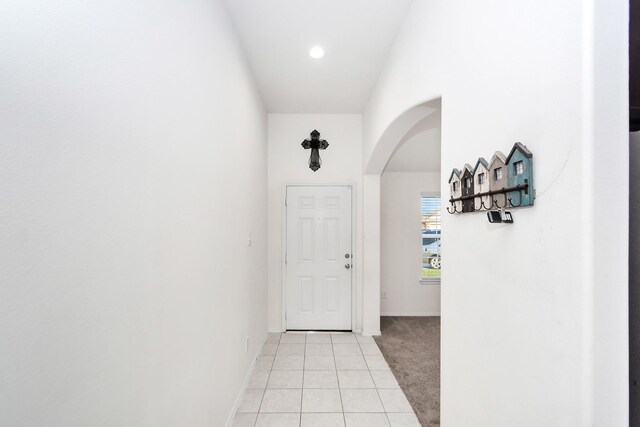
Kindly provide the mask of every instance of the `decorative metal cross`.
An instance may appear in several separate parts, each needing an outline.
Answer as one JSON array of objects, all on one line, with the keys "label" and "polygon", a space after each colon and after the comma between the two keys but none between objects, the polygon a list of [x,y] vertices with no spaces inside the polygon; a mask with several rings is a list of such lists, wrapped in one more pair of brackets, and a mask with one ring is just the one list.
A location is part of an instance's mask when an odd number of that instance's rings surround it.
[{"label": "decorative metal cross", "polygon": [[322,162],[319,153],[319,149],[326,149],[330,144],[325,140],[320,140],[320,133],[316,130],[314,130],[310,133],[311,139],[305,139],[301,144],[304,149],[311,149],[311,152],[309,160],[309,166],[314,172],[318,170],[321,166]]}]

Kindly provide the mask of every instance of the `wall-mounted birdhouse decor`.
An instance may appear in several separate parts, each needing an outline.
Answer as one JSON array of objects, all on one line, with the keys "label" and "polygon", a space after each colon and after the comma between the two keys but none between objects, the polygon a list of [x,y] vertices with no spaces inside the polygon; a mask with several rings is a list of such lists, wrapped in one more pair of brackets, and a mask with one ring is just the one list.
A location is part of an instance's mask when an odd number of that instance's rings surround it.
[{"label": "wall-mounted birdhouse decor", "polygon": [[[490,191],[489,166],[488,162],[483,158],[479,158],[475,165],[473,173],[475,180],[475,189],[476,193],[486,193]],[[481,210],[485,206],[490,206],[491,202],[491,195],[485,195],[474,199],[474,210]]]},{"label": "wall-mounted birdhouse decor", "polygon": [[516,142],[507,158],[506,164],[509,170],[508,177],[508,186],[512,188],[519,187],[527,187],[522,191],[515,191],[509,192],[508,199],[511,205],[516,207],[533,205],[533,198],[532,191],[528,190],[533,188],[532,158],[532,154],[521,142]]},{"label": "wall-mounted birdhouse decor", "polygon": [[475,192],[474,189],[475,187],[474,182],[473,167],[469,164],[465,164],[461,174],[462,188],[462,196],[467,198],[462,199],[462,212],[471,212],[475,210],[474,196]]},{"label": "wall-mounted birdhouse decor", "polygon": [[[506,157],[501,151],[496,151],[492,157],[489,164],[490,180],[490,191],[497,192],[507,187],[507,178]],[[496,193],[491,195],[490,206],[494,206],[495,202],[495,207],[506,206],[507,198],[506,193]]]},{"label": "wall-mounted birdhouse decor", "polygon": [[[449,180],[451,199],[458,199],[462,196],[461,185],[461,175],[459,170],[454,168],[450,176]],[[458,212],[462,212],[462,201],[458,200],[453,202],[453,206]]]},{"label": "wall-mounted birdhouse decor", "polygon": [[[506,157],[501,151],[496,151],[488,162],[483,158],[479,158],[473,167],[469,164],[465,164],[461,171],[454,168],[449,178],[450,194],[449,205],[446,210],[450,213],[464,213],[476,211],[489,211],[499,209],[503,213],[505,208],[514,208],[534,205],[535,195],[535,190],[533,186],[533,154],[523,143],[517,142]],[[503,219],[502,222],[514,222],[508,221]]]},{"label": "wall-mounted birdhouse decor", "polygon": [[320,134],[317,130],[313,130],[310,134],[310,139],[305,139],[301,144],[304,149],[310,149],[311,151],[309,161],[309,167],[312,171],[316,172],[320,168],[322,163],[319,152],[320,149],[325,150],[330,144],[325,140],[320,139]]}]

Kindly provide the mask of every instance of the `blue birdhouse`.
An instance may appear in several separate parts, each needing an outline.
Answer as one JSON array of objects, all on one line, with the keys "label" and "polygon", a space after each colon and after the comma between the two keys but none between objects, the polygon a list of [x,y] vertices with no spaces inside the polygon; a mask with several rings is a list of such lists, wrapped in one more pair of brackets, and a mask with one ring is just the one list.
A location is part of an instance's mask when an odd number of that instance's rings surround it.
[{"label": "blue birdhouse", "polygon": [[507,194],[511,205],[515,207],[524,206],[533,206],[535,196],[533,182],[533,155],[522,143],[516,142],[506,160],[506,165],[508,172],[508,187],[513,188],[518,186],[527,187],[520,190],[511,191]]}]

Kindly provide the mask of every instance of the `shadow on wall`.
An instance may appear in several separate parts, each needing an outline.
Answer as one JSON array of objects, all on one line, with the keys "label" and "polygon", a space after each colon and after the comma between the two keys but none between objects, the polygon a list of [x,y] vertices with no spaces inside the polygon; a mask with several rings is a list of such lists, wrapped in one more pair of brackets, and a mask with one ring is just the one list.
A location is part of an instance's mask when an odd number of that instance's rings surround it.
[{"label": "shadow on wall", "polygon": [[441,98],[437,98],[426,102],[422,103],[410,108],[393,121],[383,133],[375,147],[366,166],[365,174],[376,175],[380,175],[384,171],[385,167],[395,151],[402,143],[406,138],[410,138],[410,133],[415,127],[417,133],[420,129],[416,127],[421,121],[430,115],[441,109]]}]

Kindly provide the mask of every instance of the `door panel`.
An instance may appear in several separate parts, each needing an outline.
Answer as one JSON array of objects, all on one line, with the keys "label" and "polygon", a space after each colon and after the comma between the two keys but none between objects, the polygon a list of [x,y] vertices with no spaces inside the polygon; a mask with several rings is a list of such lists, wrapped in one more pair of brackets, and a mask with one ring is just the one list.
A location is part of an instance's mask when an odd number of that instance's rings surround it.
[{"label": "door panel", "polygon": [[300,307],[299,309],[301,313],[312,313],[314,304],[314,289],[313,285],[314,277],[300,277],[299,280]]},{"label": "door panel", "polygon": [[314,253],[315,247],[314,243],[315,239],[315,219],[312,217],[306,217],[302,218],[298,218],[299,227],[298,236],[298,255],[299,262],[313,263],[314,259]]},{"label": "door panel", "polygon": [[287,329],[318,330],[351,330],[352,269],[345,266],[352,267],[351,232],[351,188],[347,186],[287,186],[286,219],[286,325]]},{"label": "door panel", "polygon": [[325,312],[328,313],[334,313],[338,312],[340,295],[339,296],[340,282],[338,277],[325,277],[325,299],[326,303]]},{"label": "door panel", "polygon": [[324,223],[324,238],[325,258],[325,262],[338,262],[340,250],[340,241],[339,237],[340,229],[340,218],[325,218]]}]

